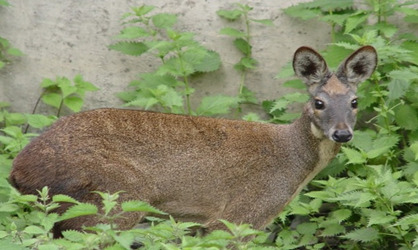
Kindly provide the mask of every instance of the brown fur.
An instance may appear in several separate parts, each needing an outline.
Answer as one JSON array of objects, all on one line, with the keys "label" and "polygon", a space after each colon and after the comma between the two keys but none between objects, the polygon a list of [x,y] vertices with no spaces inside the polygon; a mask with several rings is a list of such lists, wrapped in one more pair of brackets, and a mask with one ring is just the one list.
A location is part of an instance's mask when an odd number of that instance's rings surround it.
[{"label": "brown fur", "polygon": [[[14,160],[10,181],[20,192],[34,194],[44,186],[49,186],[52,195],[60,193],[69,195],[81,201],[101,205],[99,196],[93,190],[113,192],[123,190],[121,200],[141,199],[168,213],[178,220],[202,223],[208,230],[224,228],[218,219],[225,219],[235,223],[250,223],[256,228],[266,227],[300,189],[327,165],[339,150],[340,144],[328,136],[328,130],[345,121],[331,120],[332,124],[323,126],[320,120],[325,113],[336,111],[325,109],[315,115],[313,102],[309,101],[301,118],[289,125],[277,125],[260,123],[129,110],[111,109],[101,109],[84,112],[61,118],[47,131],[32,141]],[[313,99],[319,94],[327,102],[345,102],[340,106],[346,109],[347,116],[355,116],[355,112],[346,102],[351,101],[325,82],[311,93]],[[59,236],[63,229],[81,229],[83,225],[92,225],[98,222],[95,217],[81,217],[61,222],[55,226],[55,235]],[[118,221],[122,229],[135,226],[146,215],[142,213],[130,213]],[[304,60],[305,54],[320,61],[309,65],[309,70],[326,65],[322,58],[310,48],[303,47],[301,56],[295,61]],[[313,71],[316,85],[319,76],[318,72],[324,72],[323,77],[329,78],[329,70]],[[343,87],[352,88],[338,80],[342,75],[336,75],[329,84],[344,84]],[[338,94],[324,93],[328,87]],[[61,213],[65,210],[65,206],[57,210]],[[303,78],[310,79],[305,71]],[[301,71],[295,66],[296,74]],[[354,126],[354,121],[346,126]]]}]

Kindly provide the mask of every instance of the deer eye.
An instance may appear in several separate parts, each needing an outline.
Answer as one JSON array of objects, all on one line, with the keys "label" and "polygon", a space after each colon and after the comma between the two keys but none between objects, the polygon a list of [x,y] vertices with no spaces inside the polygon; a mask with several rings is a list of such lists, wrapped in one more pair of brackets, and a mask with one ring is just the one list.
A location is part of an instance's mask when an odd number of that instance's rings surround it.
[{"label": "deer eye", "polygon": [[355,100],[354,98],[351,102],[351,106],[353,109],[357,109],[358,105],[357,97]]},{"label": "deer eye", "polygon": [[316,99],[314,103],[315,107],[315,109],[319,110],[323,110],[325,107],[324,102],[320,100]]}]

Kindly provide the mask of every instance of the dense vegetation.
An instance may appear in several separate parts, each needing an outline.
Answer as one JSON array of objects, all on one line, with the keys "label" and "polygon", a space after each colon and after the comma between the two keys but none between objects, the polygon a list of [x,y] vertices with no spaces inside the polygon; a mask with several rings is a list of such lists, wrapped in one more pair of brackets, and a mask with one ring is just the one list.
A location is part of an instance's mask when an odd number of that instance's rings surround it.
[{"label": "dense vegetation", "polygon": [[[117,203],[118,194],[99,193],[103,199],[103,208],[81,203],[64,195],[49,197],[47,187],[39,191],[39,196],[18,194],[7,181],[13,159],[35,134],[27,132],[29,127],[36,129],[47,127],[56,119],[64,108],[76,112],[82,109],[85,91],[97,91],[97,87],[77,75],[72,81],[65,77],[44,80],[40,85],[43,90],[33,114],[12,113],[8,103],[0,102],[0,244],[3,249],[119,249],[145,247],[151,249],[187,249],[235,247],[239,249],[267,248],[294,249],[418,249],[418,48],[416,35],[407,31],[401,32],[398,26],[390,21],[392,15],[399,15],[414,28],[418,22],[418,11],[412,7],[413,1],[379,0],[368,0],[361,3],[361,8],[354,7],[353,0],[316,0],[283,10],[289,16],[305,20],[317,19],[330,24],[331,42],[324,52],[331,69],[352,51],[362,45],[372,45],[378,50],[379,66],[371,78],[360,86],[358,91],[360,114],[358,127],[352,142],[344,146],[337,157],[278,217],[268,230],[264,232],[251,229],[250,225],[235,225],[223,220],[229,231],[216,231],[204,237],[193,237],[188,234],[190,228],[197,224],[149,218],[150,227],[121,231],[112,223],[116,217],[134,211],[162,212],[140,201]],[[290,104],[307,101],[307,93],[299,91],[305,87],[299,80],[289,79],[293,74],[290,64],[280,71],[277,77],[286,79],[285,85],[299,90],[276,100],[265,100],[260,103],[245,85],[246,75],[257,69],[257,62],[252,56],[251,27],[258,25],[272,25],[272,21],[251,19],[252,7],[237,3],[236,8],[217,11],[218,16],[234,22],[242,22],[242,30],[226,27],[219,32],[231,37],[235,46],[244,55],[234,67],[242,76],[237,96],[206,96],[197,107],[192,107],[190,97],[196,91],[193,87],[193,75],[217,70],[221,62],[219,55],[198,43],[190,32],[177,31],[173,28],[178,19],[176,15],[157,13],[153,6],[136,7],[124,16],[123,27],[117,41],[108,47],[128,55],[137,56],[147,53],[157,57],[161,63],[155,71],[144,73],[130,83],[131,90],[117,94],[127,105],[169,112],[212,116],[230,113],[238,114],[248,120],[260,120],[256,114],[242,114],[242,105],[261,105],[271,118],[268,122],[289,123],[300,115],[286,112]],[[103,223],[91,228],[89,232],[66,231],[63,239],[52,239],[51,230],[54,222],[78,216],[94,214],[102,218]],[[22,54],[13,48],[6,39],[0,37],[0,68],[10,61],[10,56]],[[58,111],[52,115],[34,114],[38,104],[49,105]],[[61,201],[75,204],[64,215],[58,215],[53,212]],[[119,205],[123,212],[115,215],[111,212]],[[244,238],[250,235],[256,236],[252,242],[244,242]],[[7,5],[7,1],[0,1],[0,5]]]}]

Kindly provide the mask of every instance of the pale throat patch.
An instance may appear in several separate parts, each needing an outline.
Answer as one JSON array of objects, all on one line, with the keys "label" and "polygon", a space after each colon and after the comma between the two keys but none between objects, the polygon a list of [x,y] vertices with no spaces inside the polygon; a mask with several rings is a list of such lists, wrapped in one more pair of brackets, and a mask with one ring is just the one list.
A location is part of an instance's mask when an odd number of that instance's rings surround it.
[{"label": "pale throat patch", "polygon": [[319,139],[321,139],[325,137],[324,133],[312,122],[310,123],[311,127],[311,131],[314,136]]}]

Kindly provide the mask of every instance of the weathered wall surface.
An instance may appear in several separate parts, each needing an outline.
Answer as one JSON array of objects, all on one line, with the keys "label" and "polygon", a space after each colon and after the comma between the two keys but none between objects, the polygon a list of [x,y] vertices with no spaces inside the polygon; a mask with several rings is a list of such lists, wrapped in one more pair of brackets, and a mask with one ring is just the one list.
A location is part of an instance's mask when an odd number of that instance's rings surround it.
[{"label": "weathered wall surface", "polygon": [[[127,88],[128,83],[135,78],[138,73],[149,71],[156,66],[154,59],[148,56],[133,57],[109,50],[107,46],[115,42],[114,36],[118,34],[121,28],[120,17],[134,6],[148,4],[157,6],[160,12],[173,13],[179,15],[177,29],[194,32],[197,40],[201,41],[205,46],[219,53],[223,63],[221,69],[215,72],[192,78],[193,85],[197,90],[196,99],[204,95],[216,93],[234,95],[238,92],[239,75],[233,68],[233,64],[237,62],[241,55],[234,47],[230,37],[219,34],[219,30],[229,23],[217,16],[216,11],[232,7],[236,1],[184,0],[150,0],[138,1],[128,0],[124,1],[112,0],[91,1],[73,0],[39,0],[35,1],[19,0],[8,0],[13,6],[0,8],[0,34],[25,53],[23,57],[16,59],[0,71],[0,101],[11,102],[14,111],[30,113],[41,91],[39,84],[43,78],[54,78],[60,75],[71,79],[78,73],[101,89],[97,92],[87,95],[84,109],[104,107],[118,107],[122,104],[115,94]],[[259,100],[272,99],[283,94],[286,89],[281,88],[281,81],[273,78],[284,64],[290,60],[294,51],[301,45],[307,45],[322,50],[329,41],[329,27],[325,24],[313,21],[301,22],[285,15],[281,10],[302,0],[278,1],[254,0],[241,2],[254,6],[253,18],[273,20],[275,27],[253,26],[253,55],[260,63],[259,67],[248,75],[247,87],[256,92]]]}]

